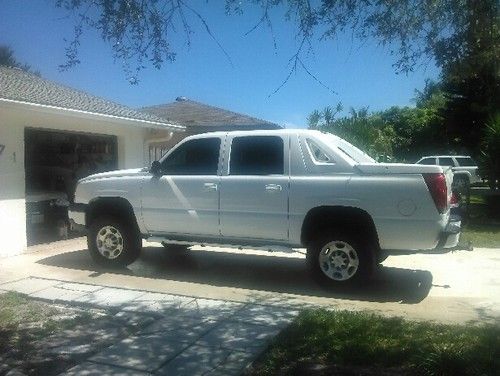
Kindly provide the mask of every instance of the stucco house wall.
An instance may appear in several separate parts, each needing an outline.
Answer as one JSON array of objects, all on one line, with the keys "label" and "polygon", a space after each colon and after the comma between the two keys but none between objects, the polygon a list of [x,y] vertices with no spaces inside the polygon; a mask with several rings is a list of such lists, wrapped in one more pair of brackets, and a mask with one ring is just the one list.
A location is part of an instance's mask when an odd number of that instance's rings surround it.
[{"label": "stucco house wall", "polygon": [[118,168],[130,168],[141,167],[145,165],[147,141],[150,136],[151,131],[137,126],[130,122],[110,118],[106,120],[102,117],[89,114],[71,114],[66,112],[34,107],[29,105],[9,104],[2,103],[0,107],[0,145],[4,145],[0,160],[0,257],[20,253],[26,248],[26,225],[25,172],[24,157],[25,151],[24,134],[25,128],[32,128],[90,133],[104,135],[112,135],[117,137],[118,156]]},{"label": "stucco house wall", "polygon": [[[28,235],[26,205],[28,198],[30,211],[30,225],[45,223],[44,205],[50,205],[47,197],[53,194],[61,194],[71,200],[71,188],[79,174],[96,172],[98,166],[89,167],[85,161],[95,148],[95,155],[106,168],[127,168],[142,167],[149,158],[149,145],[154,141],[168,141],[173,132],[182,132],[185,128],[163,119],[55,82],[17,68],[0,66],[0,257],[20,253],[26,248]],[[63,140],[68,139],[68,145],[82,138],[82,154],[62,153],[61,145],[56,149],[46,148],[56,136]],[[106,137],[113,145],[108,152],[100,150]],[[47,218],[47,223],[52,224],[58,220],[64,221],[64,208],[59,213],[59,219]],[[84,134],[94,137],[82,137],[58,134],[62,131]],[[56,164],[39,167],[53,156]],[[48,234],[43,228],[38,227],[43,236]],[[70,158],[82,158],[77,160],[72,163]],[[30,243],[45,241],[41,238]],[[59,159],[62,167],[57,170]],[[27,197],[26,180],[29,186]],[[26,162],[25,154],[30,157]],[[25,132],[26,128],[34,131]],[[64,175],[62,170],[70,176]],[[45,130],[52,132],[39,132]]]}]

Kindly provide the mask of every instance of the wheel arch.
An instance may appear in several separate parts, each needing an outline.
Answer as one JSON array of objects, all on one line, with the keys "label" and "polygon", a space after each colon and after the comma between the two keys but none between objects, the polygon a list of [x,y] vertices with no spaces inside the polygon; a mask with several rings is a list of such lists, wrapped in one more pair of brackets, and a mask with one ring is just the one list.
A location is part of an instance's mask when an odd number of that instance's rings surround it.
[{"label": "wheel arch", "polygon": [[319,206],[309,210],[304,219],[301,230],[301,243],[307,247],[322,233],[336,227],[344,229],[347,227],[355,228],[357,232],[367,234],[372,243],[375,247],[375,252],[380,253],[379,239],[375,224],[370,214],[364,210],[359,208],[347,206]]},{"label": "wheel arch", "polygon": [[85,223],[87,228],[91,225],[92,221],[102,216],[116,216],[139,229],[139,228],[133,207],[127,199],[120,197],[100,197],[92,200],[88,203],[85,215]]}]

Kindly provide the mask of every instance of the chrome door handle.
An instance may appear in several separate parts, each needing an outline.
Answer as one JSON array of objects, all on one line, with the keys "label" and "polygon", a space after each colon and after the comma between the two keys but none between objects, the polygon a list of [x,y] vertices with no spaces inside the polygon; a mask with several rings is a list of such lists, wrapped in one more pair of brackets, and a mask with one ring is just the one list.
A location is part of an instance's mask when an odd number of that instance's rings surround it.
[{"label": "chrome door handle", "polygon": [[282,191],[282,186],[278,184],[269,184],[265,185],[265,190],[269,192],[277,192]]},{"label": "chrome door handle", "polygon": [[218,189],[218,185],[215,183],[204,183],[203,186],[205,191],[217,191]]}]

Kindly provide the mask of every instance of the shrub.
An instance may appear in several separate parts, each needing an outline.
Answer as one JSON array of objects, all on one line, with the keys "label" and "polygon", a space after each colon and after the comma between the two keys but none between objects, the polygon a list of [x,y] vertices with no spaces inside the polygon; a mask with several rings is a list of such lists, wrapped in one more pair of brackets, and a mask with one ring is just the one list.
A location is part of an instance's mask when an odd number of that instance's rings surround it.
[{"label": "shrub", "polygon": [[489,122],[486,127],[485,130],[481,145],[479,164],[480,169],[479,172],[482,177],[488,180],[489,184],[492,189],[500,188],[500,113],[497,113]]}]

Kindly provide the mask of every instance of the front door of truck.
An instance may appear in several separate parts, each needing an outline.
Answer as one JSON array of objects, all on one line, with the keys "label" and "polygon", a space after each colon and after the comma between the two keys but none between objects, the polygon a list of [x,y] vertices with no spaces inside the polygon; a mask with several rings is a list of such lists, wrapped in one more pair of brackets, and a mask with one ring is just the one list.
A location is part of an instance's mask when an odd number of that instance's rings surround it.
[{"label": "front door of truck", "polygon": [[150,234],[183,235],[208,235],[215,236],[219,234],[219,220],[218,216],[219,202],[219,188],[220,178],[218,174],[220,150],[222,143],[220,137],[207,137],[187,141],[179,145],[161,161],[161,174],[146,178],[142,192],[142,213],[145,226]]}]

